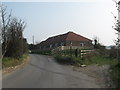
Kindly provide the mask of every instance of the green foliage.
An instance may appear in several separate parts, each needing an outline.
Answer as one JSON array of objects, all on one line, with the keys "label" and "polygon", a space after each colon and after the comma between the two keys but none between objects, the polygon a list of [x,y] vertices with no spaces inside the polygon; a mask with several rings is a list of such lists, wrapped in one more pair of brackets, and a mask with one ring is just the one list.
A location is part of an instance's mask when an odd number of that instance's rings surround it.
[{"label": "green foliage", "polygon": [[[26,39],[23,38],[23,30],[25,27],[25,25],[23,21],[21,20],[19,20],[15,18],[13,18],[10,23],[8,29],[8,34],[5,36],[10,39],[7,40],[7,43],[8,41],[6,49],[5,57],[9,57],[18,58],[22,56],[22,55],[28,51],[27,47],[27,43]],[[2,44],[3,48],[6,46],[6,44],[5,46],[3,42],[3,46]]]},{"label": "green foliage", "polygon": [[13,66],[17,65],[18,61],[18,60],[13,59],[15,58],[9,58],[11,57],[7,58],[3,58],[2,63],[2,68],[7,67]]},{"label": "green foliage", "polygon": [[120,61],[120,49],[118,49],[114,47],[112,47],[110,51],[109,49],[109,57],[112,58],[118,58]]},{"label": "green foliage", "polygon": [[84,64],[90,65],[88,64],[93,64],[106,65],[106,64],[110,65],[114,65],[118,63],[118,60],[116,59],[112,59],[104,57],[98,56],[94,56],[96,57],[91,57],[93,58],[83,60]]},{"label": "green foliage", "polygon": [[76,57],[66,56],[62,56],[59,55],[55,56],[56,61],[61,64],[73,64],[71,65],[75,64],[73,65],[78,65],[82,64],[82,60],[81,62],[80,58]]},{"label": "green foliage", "polygon": [[106,64],[111,65],[115,65],[119,62],[118,61],[117,59],[111,59],[103,57],[97,56],[87,59],[81,60],[81,58],[79,57],[73,57],[67,56],[63,56],[57,55],[59,56],[55,56],[55,59],[60,63],[65,64],[63,63],[67,64],[65,63],[70,64],[84,64],[88,65],[93,64],[106,65]]},{"label": "green foliage", "polygon": [[75,63],[71,57],[67,56],[57,56],[54,58],[58,61],[57,62],[64,64],[71,64]]},{"label": "green foliage", "polygon": [[33,51],[30,53],[35,54],[47,55],[51,56],[52,54],[50,50],[46,51]]},{"label": "green foliage", "polygon": [[120,84],[119,86],[120,80],[120,67],[116,66],[118,65],[115,65],[111,66],[112,73],[111,71],[110,75],[111,77],[113,82],[116,86],[116,87],[120,89]]},{"label": "green foliage", "polygon": [[28,45],[29,50],[34,50],[38,49],[37,45],[31,44]]},{"label": "green foliage", "polygon": [[56,53],[58,55],[71,56],[75,56],[75,49],[70,49],[72,50],[68,49],[66,50],[62,50]]}]

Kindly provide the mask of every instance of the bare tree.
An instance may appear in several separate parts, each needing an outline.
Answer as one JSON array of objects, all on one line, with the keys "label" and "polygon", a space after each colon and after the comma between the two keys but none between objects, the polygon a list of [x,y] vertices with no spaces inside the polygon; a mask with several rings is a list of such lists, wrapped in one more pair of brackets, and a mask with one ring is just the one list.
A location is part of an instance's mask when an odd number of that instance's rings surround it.
[{"label": "bare tree", "polygon": [[115,42],[117,46],[117,58],[119,61],[118,65],[120,66],[120,1],[116,2],[118,1],[113,1],[117,4],[116,5],[118,13],[118,19],[117,17],[113,15],[115,20],[114,27],[113,25],[114,30],[116,30],[117,31],[118,37],[116,41]]},{"label": "bare tree", "polygon": [[116,41],[116,44],[119,48],[120,46],[120,1],[116,2],[118,1],[113,1],[117,4],[116,5],[118,12],[118,17],[117,17],[112,13],[114,17],[115,21],[113,28],[113,29],[117,31],[118,37]]},{"label": "bare tree", "polygon": [[0,23],[1,29],[0,27],[1,31],[1,36],[0,34],[1,38],[1,42],[0,42],[2,47],[1,51],[2,49],[2,53],[1,58],[3,58],[7,50],[7,46],[9,42],[8,38],[9,40],[8,35],[8,30],[11,19],[11,11],[8,15],[6,11],[7,7],[2,4],[0,4],[0,16],[1,22]]}]

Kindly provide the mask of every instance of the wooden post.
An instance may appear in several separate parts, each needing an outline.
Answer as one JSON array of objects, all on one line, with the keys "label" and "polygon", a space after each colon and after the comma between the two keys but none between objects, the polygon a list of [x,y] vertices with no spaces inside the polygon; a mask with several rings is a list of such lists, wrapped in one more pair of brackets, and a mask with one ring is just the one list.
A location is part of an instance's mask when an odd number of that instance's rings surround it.
[{"label": "wooden post", "polygon": [[70,42],[70,56],[72,56],[72,42]]}]

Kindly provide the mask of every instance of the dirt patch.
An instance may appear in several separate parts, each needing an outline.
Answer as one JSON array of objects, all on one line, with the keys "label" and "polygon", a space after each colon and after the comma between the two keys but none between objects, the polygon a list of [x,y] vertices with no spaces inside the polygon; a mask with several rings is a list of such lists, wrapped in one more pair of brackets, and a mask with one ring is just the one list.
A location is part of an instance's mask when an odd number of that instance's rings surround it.
[{"label": "dirt patch", "polygon": [[111,72],[110,67],[109,65],[101,65],[103,66],[95,65],[90,65],[86,67],[79,67],[73,66],[72,70],[73,68],[73,71],[83,72],[82,73],[86,74],[91,77],[95,78],[96,83],[102,87],[100,88],[115,88],[113,84],[111,78],[110,80],[110,76],[109,72]]},{"label": "dirt patch", "polygon": [[16,69],[20,69],[18,68],[22,67],[29,62],[30,58],[31,59],[29,55],[27,58],[23,60],[21,64],[15,66],[9,67],[2,69],[2,75],[9,73],[16,70]]}]

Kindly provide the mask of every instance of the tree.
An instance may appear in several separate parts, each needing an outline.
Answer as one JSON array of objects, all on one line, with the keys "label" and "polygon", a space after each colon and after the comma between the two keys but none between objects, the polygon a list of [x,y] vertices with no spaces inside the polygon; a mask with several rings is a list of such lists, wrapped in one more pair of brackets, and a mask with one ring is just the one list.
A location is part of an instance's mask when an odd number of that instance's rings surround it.
[{"label": "tree", "polygon": [[115,28],[113,29],[117,31],[118,37],[115,43],[116,43],[117,47],[117,58],[119,61],[118,65],[120,66],[120,1],[116,2],[118,1],[115,1],[118,12],[118,19],[115,15],[114,17],[115,21],[113,28]]},{"label": "tree", "polygon": [[2,47],[2,58],[5,56],[9,57],[13,57],[15,58],[19,57],[23,55],[23,53],[27,52],[27,41],[24,37],[23,39],[23,30],[25,29],[26,25],[24,21],[20,19],[14,18],[16,17],[11,17],[11,13],[7,15],[6,10],[7,7],[6,7],[2,5],[0,5],[1,22],[0,26],[1,24],[2,36],[2,41],[1,39],[2,43],[1,41]]},{"label": "tree", "polygon": [[9,26],[8,30],[9,34],[6,36],[10,39],[8,39],[9,42],[7,47],[7,51],[5,55],[5,56],[9,57],[13,57],[16,58],[22,56],[25,51],[26,47],[25,49],[26,45],[26,41],[23,37],[23,30],[24,30],[26,25],[25,22],[20,19],[14,18],[13,18],[10,23]]},{"label": "tree", "polygon": [[0,38],[1,36],[0,44],[2,45],[0,45],[2,49],[2,51],[1,55],[2,53],[1,57],[2,59],[5,54],[7,50],[8,49],[6,49],[9,42],[8,38],[9,39],[10,38],[6,37],[8,34],[8,30],[9,24],[11,20],[11,11],[8,15],[6,11],[7,7],[2,4],[0,6],[0,18],[1,20],[0,25],[1,29],[0,27],[1,31]]}]

